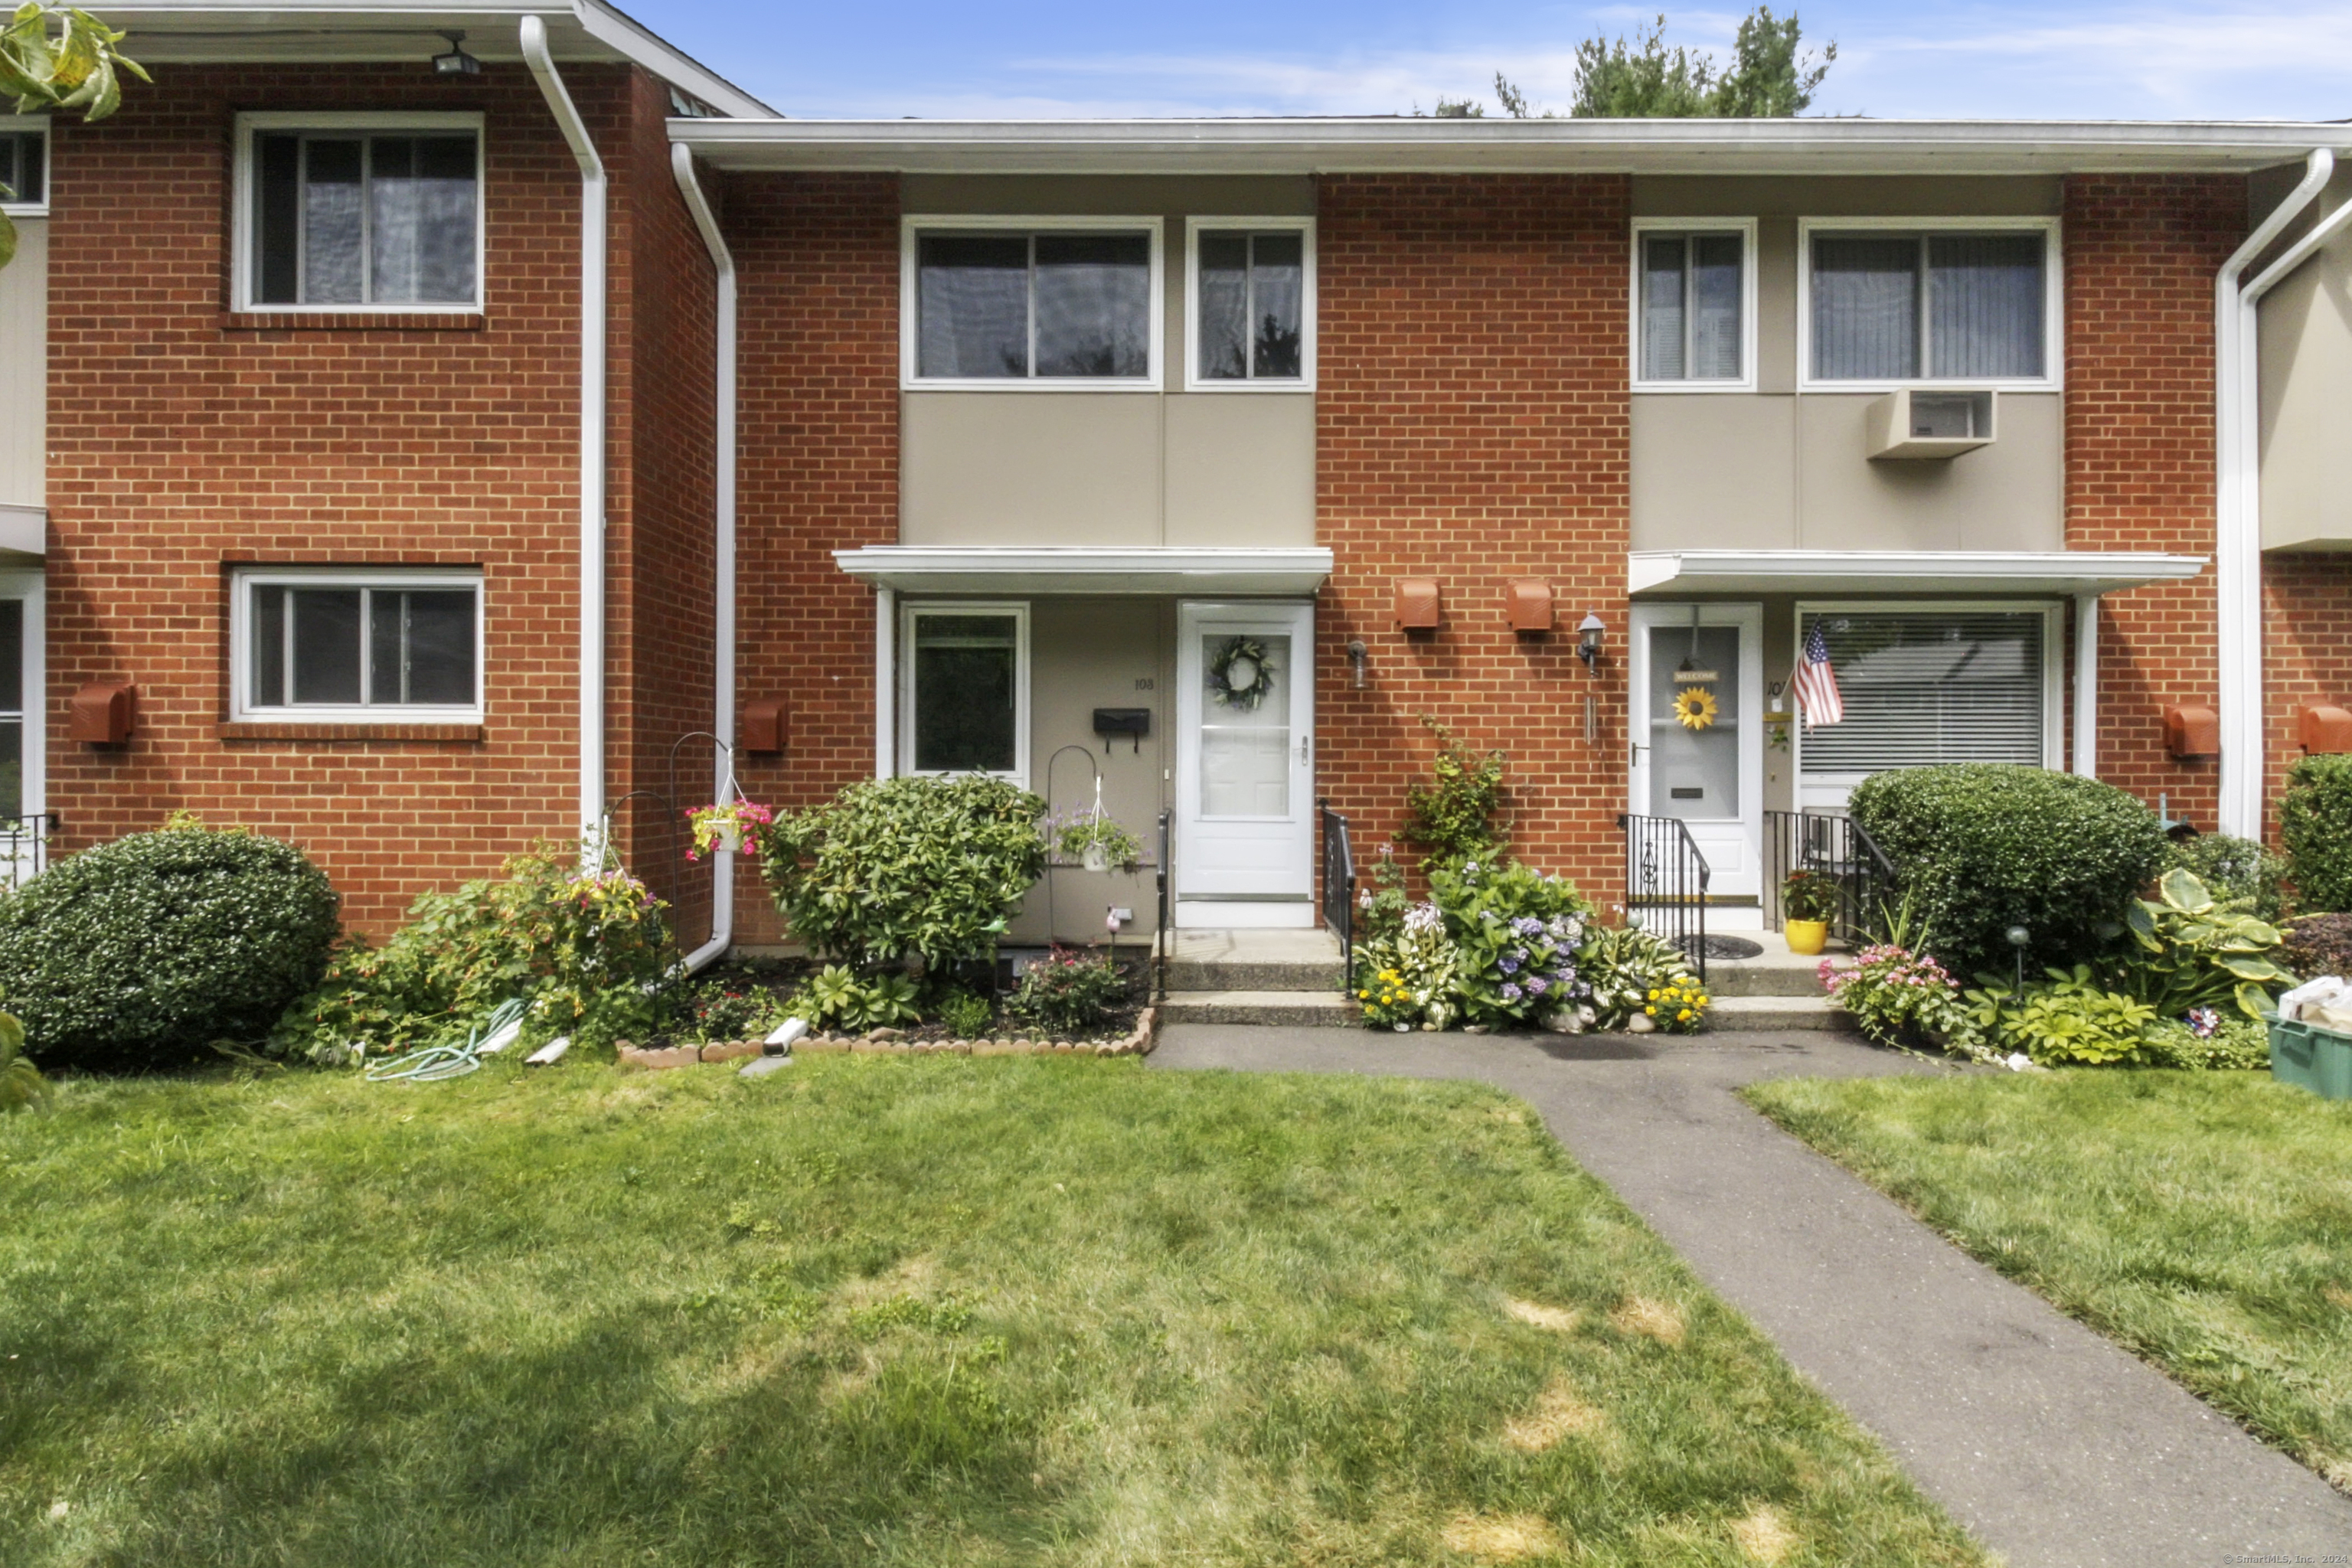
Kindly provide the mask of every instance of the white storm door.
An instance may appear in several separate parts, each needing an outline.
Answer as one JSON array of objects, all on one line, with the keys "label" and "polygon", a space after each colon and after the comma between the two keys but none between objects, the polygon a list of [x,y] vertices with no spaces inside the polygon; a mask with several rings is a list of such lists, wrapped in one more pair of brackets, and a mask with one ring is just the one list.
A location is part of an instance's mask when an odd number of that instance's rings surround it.
[{"label": "white storm door", "polygon": [[[1760,605],[1643,605],[1633,606],[1631,691],[1633,743],[1629,809],[1638,815],[1683,819],[1710,868],[1709,895],[1738,899],[1760,898],[1762,751],[1760,645]],[[1713,712],[1699,728],[1685,722],[1676,705],[1703,718],[1710,700]]]},{"label": "white storm door", "polygon": [[1176,924],[1195,927],[1305,927],[1313,925],[1313,607],[1311,603],[1180,603],[1178,615],[1176,808],[1174,855]]}]

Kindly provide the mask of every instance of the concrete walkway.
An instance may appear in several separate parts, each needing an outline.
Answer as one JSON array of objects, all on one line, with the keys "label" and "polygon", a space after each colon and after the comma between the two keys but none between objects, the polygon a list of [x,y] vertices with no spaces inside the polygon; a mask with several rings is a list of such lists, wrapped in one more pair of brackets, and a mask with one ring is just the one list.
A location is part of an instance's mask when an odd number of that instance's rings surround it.
[{"label": "concrete walkway", "polygon": [[2013,1568],[2085,1568],[2252,1562],[2352,1563],[2352,1501],[2119,1348],[1962,1254],[1864,1184],[1786,1135],[1732,1095],[1738,1086],[1768,1077],[1871,1075],[1940,1068],[1833,1035],[1728,1034],[1669,1044],[1632,1037],[1528,1038],[1380,1035],[1363,1031],[1170,1026],[1150,1061],[1159,1068],[1360,1072],[1478,1079],[1526,1098],[1573,1156],[1622,1195],[1717,1290],[1776,1341],[1790,1361],[1883,1439],[1919,1485]]}]

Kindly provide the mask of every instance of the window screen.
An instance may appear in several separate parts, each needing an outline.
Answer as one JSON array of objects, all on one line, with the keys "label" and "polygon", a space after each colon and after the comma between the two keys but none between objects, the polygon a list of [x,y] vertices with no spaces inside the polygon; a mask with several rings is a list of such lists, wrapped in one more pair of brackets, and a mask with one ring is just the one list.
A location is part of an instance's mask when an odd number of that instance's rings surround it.
[{"label": "window screen", "polygon": [[1810,279],[1812,375],[1817,379],[1864,381],[2041,379],[2046,373],[2046,237],[2040,231],[1974,234],[1816,234],[1812,238]]},{"label": "window screen", "polygon": [[1010,236],[930,234],[917,238],[917,374],[926,378],[1140,378],[1150,374],[1150,237],[1145,234],[1052,234]]},{"label": "window screen", "polygon": [[1743,237],[1738,233],[1665,236],[1645,233],[1642,244],[1641,313],[1642,324],[1642,379],[1651,381],[1738,380],[1742,375]]},{"label": "window screen", "polygon": [[4,199],[27,205],[39,205],[46,201],[46,134],[40,132],[0,132],[0,184],[5,184],[9,195]]},{"label": "window screen", "polygon": [[281,305],[472,304],[477,300],[478,140],[472,133],[373,135],[262,132],[253,136],[252,289],[254,303]]},{"label": "window screen", "polygon": [[1011,773],[1016,771],[1017,691],[1020,622],[1017,616],[1000,614],[921,614],[913,617],[912,767],[919,773]]},{"label": "window screen", "polygon": [[1203,380],[1294,380],[1302,378],[1304,240],[1299,232],[1258,233],[1202,233],[1198,239],[1199,374]]},{"label": "window screen", "polygon": [[478,695],[477,586],[422,587],[322,583],[317,585],[249,584],[247,688],[249,707],[472,707]]},{"label": "window screen", "polygon": [[1844,721],[1805,731],[1801,739],[1803,771],[1808,774],[1855,773],[1963,762],[2000,762],[2039,765],[2043,762],[2044,617],[2041,612],[1806,612],[1800,631],[1801,647],[1817,625],[1822,631],[1843,700]]}]

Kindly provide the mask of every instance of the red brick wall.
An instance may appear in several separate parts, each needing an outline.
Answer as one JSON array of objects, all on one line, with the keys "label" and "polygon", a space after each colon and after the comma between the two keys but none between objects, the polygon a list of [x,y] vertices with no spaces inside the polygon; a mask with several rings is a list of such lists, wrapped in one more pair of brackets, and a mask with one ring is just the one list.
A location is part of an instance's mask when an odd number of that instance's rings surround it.
[{"label": "red brick wall", "polygon": [[2289,769],[2303,753],[2297,741],[2297,714],[2305,704],[2352,705],[2352,558],[2338,552],[2294,552],[2266,556],[2263,574],[2265,726],[2268,757],[2265,798],[2265,837],[2274,841],[2278,827],[2277,803]]},{"label": "red brick wall", "polygon": [[[738,176],[727,188],[727,233],[737,260],[741,324],[740,701],[778,697],[789,703],[791,736],[782,759],[743,759],[739,776],[755,800],[794,807],[814,804],[873,770],[874,595],[835,566],[833,550],[897,542],[898,498],[898,194],[891,176]],[[739,871],[738,937],[748,942],[776,940],[777,921],[754,868]]]},{"label": "red brick wall", "polygon": [[[568,836],[576,808],[578,170],[525,70],[493,66],[474,80],[440,81],[421,60],[412,68],[170,68],[101,125],[58,122],[52,180],[49,397],[49,795],[68,849],[156,825],[176,807],[291,838],[316,856],[343,893],[351,924],[381,932],[418,891],[485,872],[534,835]],[[226,320],[231,131],[237,110],[478,109],[487,113],[487,315],[472,329],[248,330]],[[239,561],[480,564],[487,577],[487,722],[478,739],[391,739],[369,731],[299,739],[222,739],[227,706],[226,565]],[[568,68],[565,76],[615,172],[615,458],[628,454],[629,76],[621,68]],[[65,701],[86,680],[132,679],[142,693],[139,734],[119,752],[64,741]],[[616,639],[615,692],[634,703],[625,591]],[[626,485],[613,495],[616,553],[631,550]]]},{"label": "red brick wall", "polygon": [[[1567,875],[1604,902],[1622,898],[1622,846],[1613,820],[1625,803],[1625,553],[1629,546],[1629,407],[1625,291],[1630,186],[1622,177],[1347,177],[1323,182],[1318,228],[1318,531],[1336,560],[1318,616],[1318,780],[1351,820],[1360,862],[1400,825],[1406,784],[1426,775],[1434,743],[1419,721],[1433,714],[1466,743],[1509,752],[1510,836],[1522,859]],[[1551,582],[1560,628],[1542,638],[1514,637],[1504,621],[1504,584],[1520,575]],[[1392,630],[1391,584],[1403,575],[1439,580],[1444,625],[1433,636]],[[1609,625],[1608,656],[1592,681],[1574,655],[1574,626],[1589,609]],[[1346,648],[1357,637],[1370,649],[1369,685],[1352,687]],[[1584,738],[1584,698],[1600,699],[1600,738]]]},{"label": "red brick wall", "polygon": [[[2210,556],[2214,547],[2212,279],[2245,232],[2246,183],[2238,176],[2072,176],[2066,184],[2066,543],[2072,550],[2158,551]],[[2189,582],[2153,585],[2106,597],[2101,616],[2099,775],[2155,805],[2168,795],[2172,812],[2210,831],[2215,825],[2218,781],[2214,761],[2176,762],[2162,749],[2160,713],[2176,701],[2210,705],[2217,700],[2215,587],[2210,568]]]}]

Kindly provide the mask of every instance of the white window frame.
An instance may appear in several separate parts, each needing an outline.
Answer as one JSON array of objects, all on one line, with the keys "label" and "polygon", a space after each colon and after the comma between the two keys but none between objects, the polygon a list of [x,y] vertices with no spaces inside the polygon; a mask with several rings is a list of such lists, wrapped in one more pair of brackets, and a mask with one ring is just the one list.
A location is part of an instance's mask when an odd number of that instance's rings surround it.
[{"label": "white window frame", "polygon": [[[2064,310],[2062,220],[2055,216],[1984,216],[1968,217],[1801,217],[1799,222],[1797,351],[1799,392],[1876,393],[1917,386],[1944,386],[2021,392],[2048,392],[2063,390]],[[1833,380],[1816,378],[1811,370],[1811,284],[1813,236],[1818,232],[1891,231],[1896,233],[2041,233],[2044,238],[2044,374],[2039,378],[1958,378],[1923,375],[1906,380]]]},{"label": "white window frame", "polygon": [[[2064,772],[2063,669],[2065,604],[2062,599],[1797,600],[1793,610],[1790,674],[1781,701],[1786,711],[1797,711],[1792,678],[1804,658],[1804,624],[1807,615],[1895,613],[1921,614],[2039,613],[2042,616],[2042,767],[2052,772]],[[1802,797],[1809,783],[1818,788],[1849,791],[1872,774],[1862,773],[1828,773],[1808,776],[1803,761],[1803,724],[1801,719],[1790,724],[1791,777],[1801,809],[1806,805]]]},{"label": "white window frame", "polygon": [[1005,779],[1024,789],[1028,787],[1031,751],[1031,605],[1025,601],[929,600],[899,605],[898,693],[898,724],[897,773],[902,776],[973,776],[968,773],[915,768],[915,729],[917,718],[916,660],[918,622],[923,617],[982,615],[1010,616],[1015,619],[1014,724],[1014,768],[978,775]]},{"label": "white window frame", "polygon": [[[1192,216],[1187,217],[1183,308],[1185,320],[1182,388],[1187,392],[1259,394],[1312,393],[1317,384],[1317,278],[1316,220],[1310,216]],[[1204,378],[1199,374],[1199,240],[1202,233],[1297,233],[1302,239],[1301,375],[1297,378]]]},{"label": "white window frame", "polygon": [[[47,688],[45,621],[45,573],[36,570],[0,570],[0,597],[23,601],[21,658],[23,685],[22,752],[20,769],[20,814],[28,818],[46,814],[46,752]],[[15,868],[19,877],[32,869],[28,864]],[[0,884],[12,879],[0,875]]]},{"label": "white window frame", "polygon": [[0,213],[12,217],[45,217],[48,216],[53,137],[48,118],[39,115],[17,116],[16,122],[0,128],[16,134],[37,133],[40,139],[42,165],[41,199],[37,201],[13,200],[0,203]]},{"label": "white window frame", "polygon": [[[392,725],[426,723],[481,723],[485,715],[484,690],[488,677],[486,574],[478,569],[386,567],[383,568],[257,566],[236,569],[231,574],[231,716],[233,721]],[[253,590],[264,586],[396,590],[471,589],[475,595],[475,699],[468,704],[256,704],[251,700]],[[362,637],[361,689],[364,694],[371,683],[372,639]]]},{"label": "white window frame", "polygon": [[[902,216],[900,316],[901,387],[903,391],[1072,392],[1159,392],[1163,383],[1165,345],[1164,220],[1159,217],[1112,215],[1031,216],[961,214]],[[918,374],[919,341],[918,241],[920,234],[948,231],[1028,235],[1047,233],[1143,234],[1149,237],[1148,373],[1140,377],[924,377]]]},{"label": "white window frame", "polygon": [[[1683,217],[1659,216],[1636,217],[1632,222],[1628,318],[1631,390],[1683,394],[1753,394],[1758,388],[1758,220],[1753,217]],[[1735,379],[1646,379],[1641,372],[1643,361],[1642,282],[1645,235],[1654,233],[1695,235],[1735,233],[1740,236],[1742,279],[1741,376]]]},{"label": "white window frame", "polygon": [[[488,227],[486,115],[473,111],[378,112],[374,111],[294,112],[243,112],[236,118],[232,232],[234,236],[232,278],[234,309],[240,313],[388,315],[483,314],[487,301],[487,234]],[[472,301],[320,303],[260,302],[253,298],[256,267],[254,140],[259,132],[419,133],[471,132],[477,146],[476,299]]]}]

